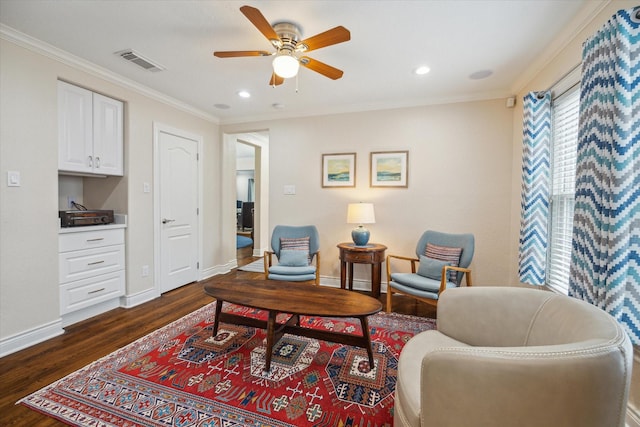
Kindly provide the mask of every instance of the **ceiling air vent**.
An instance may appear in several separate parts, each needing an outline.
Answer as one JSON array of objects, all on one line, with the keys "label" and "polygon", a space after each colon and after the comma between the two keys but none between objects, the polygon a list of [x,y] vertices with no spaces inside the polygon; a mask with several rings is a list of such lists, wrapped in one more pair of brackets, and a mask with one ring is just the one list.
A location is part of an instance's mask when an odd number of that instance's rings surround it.
[{"label": "ceiling air vent", "polygon": [[148,71],[155,72],[159,71],[163,71],[165,68],[161,66],[150,61],[131,49],[120,51],[115,53],[120,56],[124,59],[133,63],[143,68]]}]

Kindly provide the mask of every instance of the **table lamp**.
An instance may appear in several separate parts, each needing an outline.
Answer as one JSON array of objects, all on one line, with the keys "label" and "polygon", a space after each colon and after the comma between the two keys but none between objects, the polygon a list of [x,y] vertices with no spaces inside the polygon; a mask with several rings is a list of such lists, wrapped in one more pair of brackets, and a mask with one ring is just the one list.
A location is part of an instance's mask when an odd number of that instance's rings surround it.
[{"label": "table lamp", "polygon": [[373,203],[350,203],[348,206],[347,219],[347,223],[354,224],[359,224],[351,233],[355,246],[366,246],[369,240],[370,234],[369,230],[364,228],[363,224],[370,224],[375,223],[375,217]]}]

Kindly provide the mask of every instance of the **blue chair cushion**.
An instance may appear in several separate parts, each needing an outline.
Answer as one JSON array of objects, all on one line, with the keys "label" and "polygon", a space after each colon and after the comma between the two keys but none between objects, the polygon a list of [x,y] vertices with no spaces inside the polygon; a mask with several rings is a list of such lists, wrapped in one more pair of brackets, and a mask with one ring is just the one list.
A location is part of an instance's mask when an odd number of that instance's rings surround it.
[{"label": "blue chair cushion", "polygon": [[[438,292],[434,292],[422,290],[410,286],[406,286],[394,281],[393,281],[388,285],[395,289],[406,294],[413,295],[415,296],[437,300],[439,296]],[[427,280],[434,280],[432,279],[428,279],[424,278]]]},{"label": "blue chair cushion", "polygon": [[[414,289],[418,291],[438,293],[440,288],[440,280],[437,280],[429,278],[412,273],[391,273],[391,281],[403,286]],[[448,282],[446,284],[446,288],[457,287],[456,283]]]},{"label": "blue chair cushion", "polygon": [[278,265],[290,267],[303,267],[309,265],[309,252],[304,250],[298,250],[282,249],[280,252],[280,256],[278,259]]},{"label": "blue chair cushion", "polygon": [[313,279],[315,279],[315,274],[316,268],[314,265],[310,265],[295,267],[283,266],[279,264],[278,265],[274,265],[269,268],[269,277],[273,274],[285,276],[308,275],[313,275]]},{"label": "blue chair cushion", "polygon": [[[440,280],[431,279],[412,273],[393,273],[391,276],[391,281],[388,285],[402,292],[411,295],[434,299],[438,299],[439,296]],[[448,282],[445,284],[447,289],[457,287],[456,283]]]},{"label": "blue chair cushion", "polygon": [[268,279],[272,280],[291,281],[311,281],[315,280],[315,273],[313,274],[298,275],[296,276],[289,275],[271,274],[271,272],[268,276]]},{"label": "blue chair cushion", "polygon": [[421,254],[417,274],[424,277],[440,281],[442,276],[442,269],[443,267],[452,265],[451,262],[447,261],[430,258]]}]

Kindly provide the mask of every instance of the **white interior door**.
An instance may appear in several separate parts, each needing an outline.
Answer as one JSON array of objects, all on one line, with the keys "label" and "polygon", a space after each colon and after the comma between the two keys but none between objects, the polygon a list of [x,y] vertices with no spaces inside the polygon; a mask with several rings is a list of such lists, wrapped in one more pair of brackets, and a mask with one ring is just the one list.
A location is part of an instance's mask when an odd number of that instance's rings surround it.
[{"label": "white interior door", "polygon": [[197,139],[161,129],[157,132],[159,156],[158,161],[159,193],[160,249],[160,293],[165,292],[194,281],[198,278],[198,179],[198,151],[199,145]]}]

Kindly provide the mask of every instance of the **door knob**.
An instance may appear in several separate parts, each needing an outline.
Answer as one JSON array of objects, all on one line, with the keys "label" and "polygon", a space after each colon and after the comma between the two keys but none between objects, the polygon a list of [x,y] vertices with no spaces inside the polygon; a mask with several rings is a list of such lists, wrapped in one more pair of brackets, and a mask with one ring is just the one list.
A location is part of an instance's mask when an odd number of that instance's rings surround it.
[{"label": "door knob", "polygon": [[167,224],[168,223],[173,222],[176,220],[174,219],[168,219],[164,218],[162,221],[163,224]]}]

